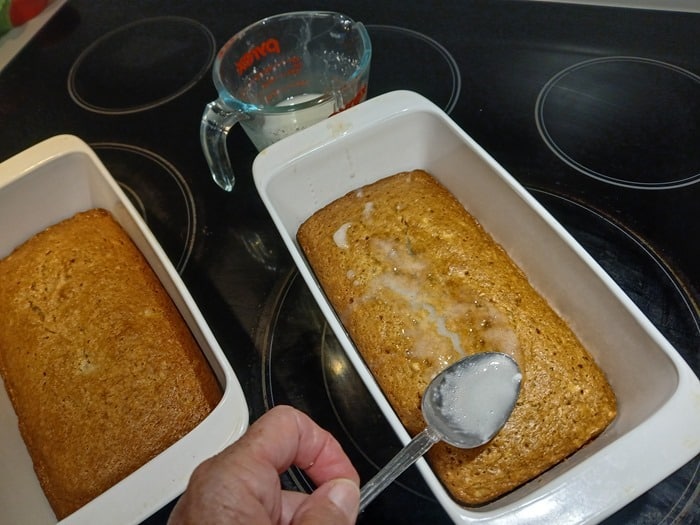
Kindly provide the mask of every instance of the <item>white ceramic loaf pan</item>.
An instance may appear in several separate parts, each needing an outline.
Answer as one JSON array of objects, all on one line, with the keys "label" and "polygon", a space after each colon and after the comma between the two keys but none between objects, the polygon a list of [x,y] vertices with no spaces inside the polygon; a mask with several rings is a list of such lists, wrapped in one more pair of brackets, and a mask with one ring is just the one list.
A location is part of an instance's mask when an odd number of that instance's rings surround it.
[{"label": "white ceramic loaf pan", "polygon": [[387,419],[404,443],[409,437],[337,319],[300,250],[295,238],[299,225],[315,211],[351,190],[397,172],[420,168],[432,173],[453,193],[526,273],[531,282],[569,323],[605,371],[617,395],[619,416],[600,437],[548,472],[497,501],[479,508],[463,508],[451,499],[423,459],[417,464],[436,497],[456,523],[490,524],[597,523],[665,478],[700,452],[700,384],[694,372],[618,286],[546,210],[441,110],[419,95],[409,92],[393,92],[367,101],[267,148],[257,156],[253,168],[256,186],[299,269],[334,332]]},{"label": "white ceramic loaf pan", "polygon": [[[224,392],[221,401],[208,417],[187,435],[128,477],[62,521],[60,525],[139,523],[177,496],[183,491],[194,468],[202,461],[238,438],[247,429],[249,412],[239,381],[177,272],[144,222],[92,150],[78,138],[64,135],[51,138],[5,161],[0,164],[0,257],[4,257],[25,240],[48,226],[89,208],[100,207],[110,210],[146,257],[177,306],[214,370]],[[30,458],[18,430],[16,417],[4,387],[0,381],[0,519],[1,523],[52,524],[58,523],[34,474]]]}]

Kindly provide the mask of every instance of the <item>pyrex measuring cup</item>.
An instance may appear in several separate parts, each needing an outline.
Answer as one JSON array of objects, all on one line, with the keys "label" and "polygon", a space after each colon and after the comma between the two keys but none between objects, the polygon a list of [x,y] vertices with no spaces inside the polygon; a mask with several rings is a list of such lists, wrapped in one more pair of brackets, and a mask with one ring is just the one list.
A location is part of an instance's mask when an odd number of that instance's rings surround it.
[{"label": "pyrex measuring cup", "polygon": [[227,134],[238,121],[259,151],[286,136],[313,124],[362,101],[366,96],[372,45],[364,25],[340,13],[311,11],[281,14],[264,19],[249,26],[230,39],[218,53],[213,69],[213,78],[219,97],[207,105],[203,114],[200,129],[201,145],[214,179],[224,190],[231,191],[235,181],[226,145]]}]

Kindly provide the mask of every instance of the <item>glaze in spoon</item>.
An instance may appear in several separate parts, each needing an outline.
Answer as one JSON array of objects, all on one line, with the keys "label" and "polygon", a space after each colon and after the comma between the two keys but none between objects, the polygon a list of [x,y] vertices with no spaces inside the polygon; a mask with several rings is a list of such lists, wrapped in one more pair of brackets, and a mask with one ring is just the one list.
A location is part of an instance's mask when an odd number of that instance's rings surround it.
[{"label": "glaze in spoon", "polygon": [[518,398],[522,376],[516,362],[506,354],[494,352],[485,352],[472,355],[455,362],[437,375],[426,388],[422,398],[422,411],[427,427],[413,438],[393,459],[361,488],[360,512],[385,488],[440,440],[459,448],[474,448],[490,441],[500,430],[509,418]]}]

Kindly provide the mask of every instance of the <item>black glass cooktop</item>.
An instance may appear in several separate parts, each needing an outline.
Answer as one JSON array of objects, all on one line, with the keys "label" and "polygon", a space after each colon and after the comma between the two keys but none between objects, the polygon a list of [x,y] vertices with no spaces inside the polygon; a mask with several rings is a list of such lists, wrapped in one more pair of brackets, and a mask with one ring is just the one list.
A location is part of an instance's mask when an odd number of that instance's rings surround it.
[{"label": "black glass cooktop", "polygon": [[[364,1],[326,3],[322,7],[343,12],[366,24],[374,46],[369,97],[400,88],[415,90],[437,103],[527,188],[608,271],[696,371],[700,371],[700,246],[700,93],[699,14],[570,5],[522,1],[469,1],[414,4]],[[151,0],[135,3],[71,0],[0,74],[0,158],[6,158],[49,136],[72,132],[92,146],[136,205],[191,290],[242,383],[254,419],[270,407],[284,402],[305,410],[338,437],[365,481],[401,446],[343,354],[292,263],[255,190],[249,173],[256,151],[239,127],[232,130],[228,145],[238,182],[232,194],[221,191],[212,180],[198,144],[199,121],[205,104],[217,97],[209,76],[215,51],[235,32],[267,14],[319,7],[305,0],[275,4]],[[700,457],[606,520],[606,525],[700,523]],[[369,507],[358,523],[445,523],[449,521],[415,469],[411,469]],[[311,485],[302,472],[293,469],[282,477],[287,488],[309,490]],[[172,503],[144,522],[153,525],[165,523]],[[371,437],[361,430],[370,424],[375,431]]]}]

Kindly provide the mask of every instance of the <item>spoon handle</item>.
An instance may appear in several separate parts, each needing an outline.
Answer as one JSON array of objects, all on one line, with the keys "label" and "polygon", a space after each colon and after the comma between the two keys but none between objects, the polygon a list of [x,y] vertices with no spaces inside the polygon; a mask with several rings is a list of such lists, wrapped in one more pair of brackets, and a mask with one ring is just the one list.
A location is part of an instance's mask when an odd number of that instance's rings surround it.
[{"label": "spoon handle", "polygon": [[416,436],[402,449],[372,478],[362,487],[360,497],[360,513],[364,510],[369,503],[403,472],[431,448],[435,443],[441,439],[440,435],[430,427],[428,427]]}]

